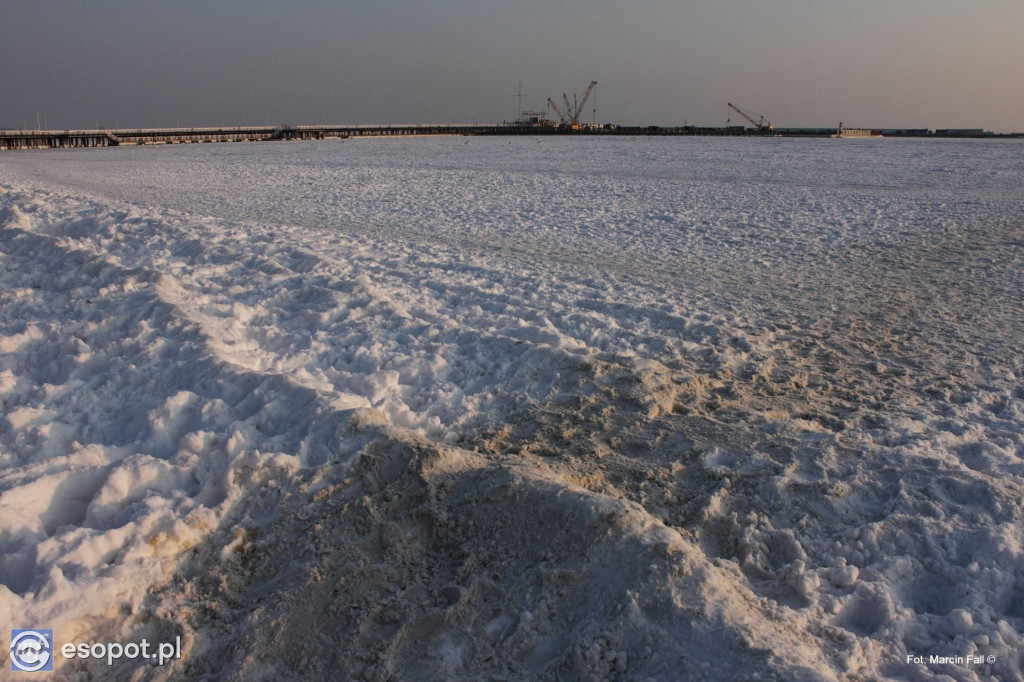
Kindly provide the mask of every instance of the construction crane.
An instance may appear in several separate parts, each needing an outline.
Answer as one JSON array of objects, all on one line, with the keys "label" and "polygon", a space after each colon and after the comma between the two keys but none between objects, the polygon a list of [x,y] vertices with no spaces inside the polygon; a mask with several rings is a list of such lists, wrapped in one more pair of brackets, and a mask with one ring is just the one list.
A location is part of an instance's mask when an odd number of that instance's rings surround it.
[{"label": "construction crane", "polygon": [[583,113],[587,101],[597,84],[597,81],[592,81],[587,88],[581,100],[577,104],[575,94],[574,97],[574,104],[570,104],[566,94],[563,93],[563,100],[565,108],[564,113],[551,98],[548,99],[547,104],[559,118],[560,124],[573,130],[581,129],[580,118]]},{"label": "construction crane", "polygon": [[548,98],[547,103],[548,107],[558,116],[560,124],[563,125],[567,125],[567,119],[566,115],[562,112],[554,101],[550,98]]},{"label": "construction crane", "polygon": [[[770,122],[766,122],[763,115],[762,115],[747,111],[731,103],[727,103],[729,108],[730,108],[736,112],[753,125],[759,131],[772,131],[774,129]],[[754,116],[760,117],[757,120],[753,119]]]},{"label": "construction crane", "polygon": [[579,120],[581,115],[584,111],[585,106],[588,99],[592,93],[597,83],[596,81],[592,81],[587,88],[574,113],[572,122],[574,126],[579,127]]}]

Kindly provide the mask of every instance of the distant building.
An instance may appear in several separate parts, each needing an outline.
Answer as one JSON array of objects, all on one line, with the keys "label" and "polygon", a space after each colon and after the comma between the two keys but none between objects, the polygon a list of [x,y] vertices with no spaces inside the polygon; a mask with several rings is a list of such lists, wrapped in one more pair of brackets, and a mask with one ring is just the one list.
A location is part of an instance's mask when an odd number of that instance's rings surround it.
[{"label": "distant building", "polygon": [[544,111],[522,111],[520,115],[515,121],[515,125],[534,126],[554,125],[554,121],[549,119]]}]

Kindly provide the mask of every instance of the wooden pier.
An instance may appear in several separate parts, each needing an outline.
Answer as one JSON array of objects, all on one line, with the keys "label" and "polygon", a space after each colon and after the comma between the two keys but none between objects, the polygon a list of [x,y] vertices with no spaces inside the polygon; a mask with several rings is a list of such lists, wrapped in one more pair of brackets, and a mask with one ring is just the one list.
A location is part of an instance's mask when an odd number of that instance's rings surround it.
[{"label": "wooden pier", "polygon": [[517,127],[498,124],[415,124],[411,125],[329,125],[183,128],[158,129],[40,130],[0,130],[0,150],[81,148],[135,145],[302,140],[344,139],[351,137],[405,136],[414,135],[467,135],[498,134],[501,129],[511,130]]},{"label": "wooden pier", "polygon": [[[607,136],[833,137],[836,128],[748,128],[741,126],[709,127],[685,126],[667,127],[651,126],[585,125],[577,129],[560,126],[514,123],[494,124],[328,125],[178,128],[162,129],[36,130],[0,130],[0,150],[77,148],[134,145],[338,139],[365,137],[433,136],[444,135],[483,136],[538,136],[542,135]],[[1023,138],[1023,133],[999,134],[973,130],[894,130],[882,130],[884,137],[934,137]]]},{"label": "wooden pier", "polygon": [[418,124],[396,125],[328,125],[177,128],[163,129],[33,130],[0,130],[0,150],[81,148],[135,145],[338,139],[358,137],[433,136],[442,135],[488,136],[499,135],[759,135],[757,131],[740,128],[654,127],[589,126],[578,130],[569,130],[558,127],[502,123],[498,124]]}]

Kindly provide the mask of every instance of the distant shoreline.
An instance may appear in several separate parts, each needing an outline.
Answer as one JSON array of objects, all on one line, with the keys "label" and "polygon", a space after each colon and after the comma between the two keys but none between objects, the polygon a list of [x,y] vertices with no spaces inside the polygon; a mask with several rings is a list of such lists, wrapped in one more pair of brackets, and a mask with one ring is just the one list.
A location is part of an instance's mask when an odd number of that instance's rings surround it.
[{"label": "distant shoreline", "polygon": [[[494,124],[321,125],[173,128],[94,129],[72,130],[0,130],[0,150],[103,147],[160,144],[341,139],[368,137],[393,137],[454,135],[473,136],[537,136],[560,135],[591,136],[600,135],[623,136],[722,136],[749,137],[831,137],[837,132],[836,128],[786,128],[762,129],[737,126],[713,127],[683,126],[623,126],[611,124],[586,125],[575,128],[547,125]],[[962,139],[1024,139],[1024,133],[995,133],[979,129],[870,129],[879,137]]]}]

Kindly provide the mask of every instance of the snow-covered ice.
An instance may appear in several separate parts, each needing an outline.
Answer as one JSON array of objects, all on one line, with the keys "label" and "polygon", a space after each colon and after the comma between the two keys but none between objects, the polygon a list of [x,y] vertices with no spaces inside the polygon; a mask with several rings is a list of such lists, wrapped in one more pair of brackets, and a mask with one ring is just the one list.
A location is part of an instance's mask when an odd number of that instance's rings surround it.
[{"label": "snow-covered ice", "polygon": [[[57,677],[135,675],[137,679],[814,679],[1023,679],[1024,666],[1024,145],[1017,141],[832,140],[673,138],[421,138],[3,153],[0,162],[0,612],[11,627],[53,627],[56,642],[183,638],[184,657],[163,667],[57,659]],[[929,656],[969,656],[984,663],[929,663]]]}]

